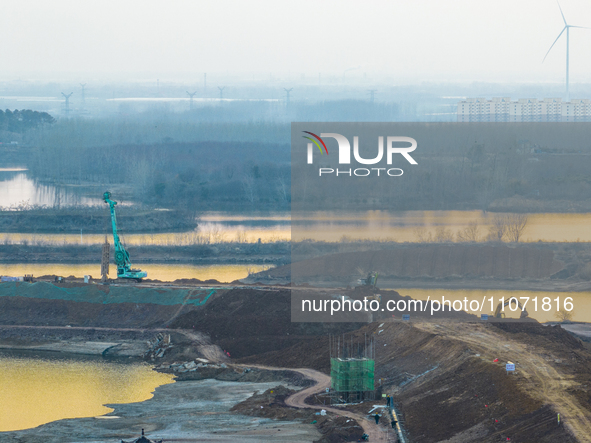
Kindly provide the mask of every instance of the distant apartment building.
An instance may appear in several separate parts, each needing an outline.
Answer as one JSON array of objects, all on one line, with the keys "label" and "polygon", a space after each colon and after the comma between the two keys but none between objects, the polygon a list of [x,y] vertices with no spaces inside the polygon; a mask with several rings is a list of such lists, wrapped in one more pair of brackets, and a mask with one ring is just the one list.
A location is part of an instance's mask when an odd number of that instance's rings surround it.
[{"label": "distant apartment building", "polygon": [[458,102],[457,109],[457,122],[548,122],[591,121],[591,99],[574,99],[568,102],[564,102],[559,98],[546,98],[541,100],[530,98],[524,98],[513,101],[508,97],[497,97],[490,100],[483,98],[471,98]]}]

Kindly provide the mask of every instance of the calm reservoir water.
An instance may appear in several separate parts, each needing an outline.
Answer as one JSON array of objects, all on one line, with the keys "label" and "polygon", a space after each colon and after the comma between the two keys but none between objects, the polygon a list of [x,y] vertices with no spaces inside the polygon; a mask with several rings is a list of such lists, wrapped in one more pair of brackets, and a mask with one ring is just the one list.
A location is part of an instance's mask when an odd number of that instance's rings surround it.
[{"label": "calm reservoir water", "polygon": [[[183,233],[123,234],[122,238],[127,245],[148,245],[177,246],[226,242],[254,243],[259,239],[263,242],[312,240],[334,242],[357,239],[405,242],[420,242],[418,230],[422,230],[422,236],[435,236],[437,228],[444,228],[455,235],[474,221],[478,224],[478,237],[481,242],[485,240],[493,219],[499,213],[484,213],[480,211],[408,211],[402,212],[368,211],[359,213],[310,213],[295,226],[291,226],[289,214],[230,214],[215,212],[206,213],[202,216],[197,230]],[[591,214],[536,213],[528,215],[528,220],[520,242],[591,242]],[[48,245],[81,244],[86,245],[103,243],[105,234],[111,239],[111,233],[100,234],[86,234],[83,228],[81,233],[62,234],[0,233],[0,243]]]},{"label": "calm reservoir water", "polygon": [[29,178],[25,168],[15,167],[13,168],[0,168],[0,207],[6,207],[17,206],[23,203],[33,206],[37,205],[42,206],[64,206],[81,205],[88,206],[102,204],[101,198],[93,198],[83,195],[80,191],[79,187],[62,187],[58,188],[48,185],[42,185]]},{"label": "calm reservoir water", "polygon": [[153,371],[149,365],[138,363],[128,364],[109,362],[102,360],[76,360],[35,358],[0,354],[0,431],[19,430],[38,426],[45,423],[66,418],[102,416],[114,410],[103,405],[105,404],[138,402],[151,398],[154,390],[160,385],[173,383],[173,376]]},{"label": "calm reservoir water", "polygon": [[[435,235],[437,228],[444,228],[455,234],[473,222],[478,223],[479,239],[484,240],[494,217],[499,214],[479,211],[369,211],[349,213],[337,212],[313,212],[298,214],[298,221],[292,230],[290,212],[266,213],[252,211],[248,213],[207,212],[201,215],[198,230],[182,233],[134,234],[123,235],[127,245],[167,245],[172,246],[236,241],[243,242],[266,242],[309,239],[321,241],[340,241],[344,238],[353,239],[389,240],[400,242],[419,242],[418,229],[422,230],[422,236]],[[0,168],[0,207],[9,207],[25,202],[31,205],[61,206],[76,205],[104,205],[97,189],[78,186],[53,186],[40,184],[28,177],[26,167]],[[521,241],[526,242],[546,241],[551,242],[591,242],[591,213],[537,213],[530,214]],[[104,234],[86,234],[82,226],[82,232],[74,234],[0,234],[0,242],[48,245],[73,244],[96,244],[104,242]]]},{"label": "calm reservoir water", "polygon": [[[198,265],[176,264],[148,264],[134,263],[134,267],[139,268],[148,273],[148,279],[155,279],[163,281],[173,281],[177,279],[189,279],[193,278],[201,280],[215,279],[221,282],[229,282],[245,278],[251,273],[261,272],[274,266],[271,265],[257,265],[253,264],[245,265]],[[31,274],[35,276],[52,275],[67,277],[72,275],[81,278],[85,275],[90,275],[100,280],[100,264],[29,263],[17,263],[15,264],[0,264],[0,275],[13,276],[22,276],[26,274]],[[111,263],[109,278],[116,278],[116,267]]]}]

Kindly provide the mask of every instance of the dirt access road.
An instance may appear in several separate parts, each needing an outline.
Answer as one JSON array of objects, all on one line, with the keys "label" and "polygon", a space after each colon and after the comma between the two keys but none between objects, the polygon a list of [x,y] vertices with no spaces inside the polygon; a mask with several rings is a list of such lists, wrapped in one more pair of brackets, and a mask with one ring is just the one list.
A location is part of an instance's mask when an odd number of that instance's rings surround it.
[{"label": "dirt access road", "polygon": [[388,439],[388,429],[382,426],[376,425],[374,420],[358,413],[338,408],[321,405],[310,405],[304,401],[310,396],[323,392],[330,387],[330,376],[315,370],[306,368],[300,368],[296,369],[292,368],[274,367],[254,365],[240,365],[243,367],[256,368],[270,370],[285,370],[297,372],[309,379],[314,380],[316,384],[308,388],[299,391],[286,398],[285,403],[289,406],[302,409],[313,409],[329,411],[337,415],[355,419],[357,422],[370,437],[370,442],[381,442],[396,441],[393,432],[390,432],[390,439]]},{"label": "dirt access road", "polygon": [[496,357],[501,361],[511,361],[517,364],[516,369],[525,379],[525,389],[533,397],[553,406],[554,410],[561,415],[564,425],[579,442],[586,443],[591,443],[591,418],[587,409],[581,406],[577,400],[566,391],[576,383],[567,375],[562,374],[549,364],[548,359],[535,346],[524,344],[501,335],[481,325],[458,323],[451,324],[417,323],[413,327],[448,338],[469,344],[471,349],[478,352],[484,360],[491,361]]}]

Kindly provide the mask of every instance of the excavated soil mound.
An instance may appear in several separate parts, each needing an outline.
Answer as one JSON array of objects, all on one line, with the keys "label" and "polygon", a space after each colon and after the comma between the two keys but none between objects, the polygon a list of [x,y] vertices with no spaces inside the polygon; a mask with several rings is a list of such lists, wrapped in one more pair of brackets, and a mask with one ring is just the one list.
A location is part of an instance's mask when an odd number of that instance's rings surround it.
[{"label": "excavated soil mound", "polygon": [[362,324],[358,323],[296,323],[291,321],[291,295],[289,290],[273,290],[233,289],[218,295],[201,308],[178,316],[175,321],[170,324],[170,328],[193,329],[207,333],[215,343],[230,352],[233,359],[285,348],[304,341],[310,340],[317,336],[348,331],[359,328]]},{"label": "excavated soil mound", "polygon": [[[376,365],[375,380],[377,398],[382,393],[393,394],[398,410],[403,412],[402,422],[412,441],[421,443],[442,442],[452,443],[513,441],[535,443],[559,441],[569,443],[578,441],[557,425],[556,411],[527,391],[527,381],[519,376],[507,376],[503,363],[494,363],[470,348],[466,343],[448,338],[444,330],[432,325],[432,329],[441,333],[430,333],[404,323],[386,323],[382,326],[377,322],[345,335],[346,343],[364,343],[369,336],[375,339]],[[519,323],[494,325],[463,325],[467,332],[476,336],[502,331],[508,338],[529,344],[539,352],[571,361],[574,352],[580,361],[570,364],[574,377],[583,386],[587,384],[591,357],[581,346],[579,341],[561,329]],[[329,346],[327,336],[317,338],[285,349],[242,359],[246,362],[287,367],[312,367],[325,373],[329,372]],[[367,413],[376,400],[353,407],[357,412]],[[585,393],[580,390],[571,394],[584,404]]]},{"label": "excavated soil mound", "polygon": [[197,308],[211,293],[210,299],[216,296],[212,289],[145,288],[130,286],[114,286],[82,284],[70,282],[57,285],[45,282],[29,283],[3,282],[0,286],[0,324],[10,325],[89,326],[95,327],[134,328],[164,327],[169,321],[182,312]]},{"label": "excavated soil mound", "polygon": [[0,324],[9,325],[63,326],[68,325],[75,326],[125,328],[143,328],[164,327],[167,321],[174,316],[179,307],[150,304],[121,303],[117,304],[103,304],[57,300],[48,300],[19,297],[0,297]]}]

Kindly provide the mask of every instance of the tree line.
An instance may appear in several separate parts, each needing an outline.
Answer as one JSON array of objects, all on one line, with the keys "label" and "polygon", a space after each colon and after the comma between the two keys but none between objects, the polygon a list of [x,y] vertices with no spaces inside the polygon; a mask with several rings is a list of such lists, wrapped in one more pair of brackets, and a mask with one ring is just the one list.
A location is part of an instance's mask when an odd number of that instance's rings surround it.
[{"label": "tree line", "polygon": [[[0,110],[0,132],[16,133],[21,134],[29,130],[43,126],[52,124],[56,121],[51,115],[45,112],[41,112],[30,110],[16,110],[12,111],[7,109],[4,111]],[[5,142],[11,140],[5,140],[6,137],[3,137]]]},{"label": "tree line", "polygon": [[481,226],[475,221],[470,222],[467,226],[459,230],[455,233],[444,226],[437,227],[433,233],[421,226],[414,229],[414,233],[419,243],[438,243],[461,242],[475,242],[486,241],[501,242],[505,241],[517,243],[521,239],[528,221],[528,216],[525,214],[500,214],[493,217],[491,225],[488,228],[488,233],[481,230]]}]

